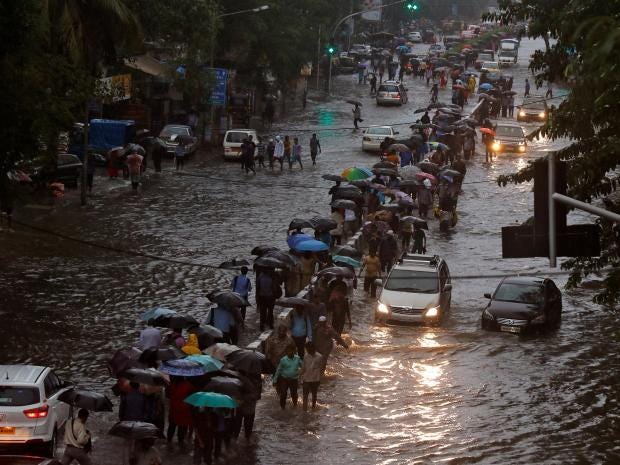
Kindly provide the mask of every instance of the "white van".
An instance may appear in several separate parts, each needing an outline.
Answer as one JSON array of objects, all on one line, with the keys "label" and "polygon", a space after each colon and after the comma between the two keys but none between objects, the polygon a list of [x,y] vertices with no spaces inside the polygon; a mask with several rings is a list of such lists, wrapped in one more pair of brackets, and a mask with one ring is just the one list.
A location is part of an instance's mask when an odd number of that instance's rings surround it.
[{"label": "white van", "polygon": [[[224,156],[225,159],[236,160],[240,158],[241,154],[241,147],[243,140],[251,136],[254,143],[258,143],[258,137],[256,131],[252,129],[236,129],[232,130],[228,130],[225,134],[224,141],[223,140]],[[258,154],[255,150],[255,156]]]}]

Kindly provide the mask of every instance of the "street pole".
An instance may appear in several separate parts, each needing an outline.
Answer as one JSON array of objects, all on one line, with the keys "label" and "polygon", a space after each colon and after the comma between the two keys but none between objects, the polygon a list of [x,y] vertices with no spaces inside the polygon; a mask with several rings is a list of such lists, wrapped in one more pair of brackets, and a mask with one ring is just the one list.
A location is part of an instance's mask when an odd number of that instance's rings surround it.
[{"label": "street pole", "polygon": [[549,152],[548,157],[548,214],[549,224],[548,228],[549,244],[549,266],[553,268],[557,267],[556,260],[556,246],[557,248],[555,204],[553,197],[556,191],[555,180],[555,152]]},{"label": "street pole", "polygon": [[331,96],[332,78],[332,58],[333,58],[331,54],[328,54],[329,58],[329,64],[328,83],[328,95]]},{"label": "street pole", "polygon": [[81,177],[81,191],[80,193],[81,205],[84,206],[87,204],[87,174],[89,158],[88,148],[89,140],[89,117],[89,105],[87,100],[85,106],[85,121],[83,134],[84,140],[84,145],[83,149],[84,151],[82,168]]},{"label": "street pole", "polygon": [[319,23],[318,32],[318,37],[317,58],[317,68],[316,89],[319,90],[320,84],[320,67],[321,45],[321,26]]}]

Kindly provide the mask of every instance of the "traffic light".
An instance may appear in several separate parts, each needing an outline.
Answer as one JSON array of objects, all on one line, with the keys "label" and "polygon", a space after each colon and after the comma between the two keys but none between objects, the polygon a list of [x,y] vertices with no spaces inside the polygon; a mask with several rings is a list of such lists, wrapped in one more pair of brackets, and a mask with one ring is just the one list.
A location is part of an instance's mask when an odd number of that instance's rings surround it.
[{"label": "traffic light", "polygon": [[408,2],[406,5],[407,9],[410,11],[416,11],[419,9],[419,5],[417,3],[413,2]]},{"label": "traffic light", "polygon": [[327,47],[327,52],[329,55],[333,55],[336,51],[336,47],[334,45],[328,44]]}]

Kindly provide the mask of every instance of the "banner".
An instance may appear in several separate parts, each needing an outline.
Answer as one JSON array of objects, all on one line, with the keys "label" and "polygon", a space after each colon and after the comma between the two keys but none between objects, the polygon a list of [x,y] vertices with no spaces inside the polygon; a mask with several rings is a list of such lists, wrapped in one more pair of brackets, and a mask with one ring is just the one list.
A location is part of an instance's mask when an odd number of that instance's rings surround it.
[{"label": "banner", "polygon": [[216,68],[210,68],[209,70],[212,74],[213,84],[212,82],[213,87],[211,91],[211,95],[209,101],[210,105],[216,105],[225,106],[227,102],[227,93],[228,77],[228,73],[226,69]]},{"label": "banner", "polygon": [[115,102],[131,99],[131,74],[123,74],[121,75],[116,75],[99,79],[99,85],[97,91],[98,96],[107,101]]},{"label": "banner", "polygon": [[382,9],[380,8],[383,4],[383,0],[362,0],[361,6],[364,11],[361,16],[363,20],[377,22],[381,21],[381,15]]}]

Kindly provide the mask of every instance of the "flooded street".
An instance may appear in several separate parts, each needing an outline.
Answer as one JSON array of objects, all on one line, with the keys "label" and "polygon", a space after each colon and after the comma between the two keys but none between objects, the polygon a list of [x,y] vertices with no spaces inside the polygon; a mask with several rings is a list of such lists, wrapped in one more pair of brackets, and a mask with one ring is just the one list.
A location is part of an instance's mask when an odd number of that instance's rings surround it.
[{"label": "flooded street", "polygon": [[[505,154],[488,166],[480,153],[470,162],[458,206],[459,222],[453,231],[443,234],[433,219],[428,236],[428,252],[443,256],[449,265],[453,283],[451,314],[442,328],[378,326],[373,323],[371,300],[358,291],[353,312],[352,346],[349,351],[338,349],[329,361],[327,381],[320,387],[318,412],[303,415],[302,409],[281,411],[274,393],[268,388],[257,408],[257,444],[239,448],[236,464],[489,464],[620,464],[619,374],[617,317],[591,303],[591,291],[563,291],[563,320],[560,330],[547,336],[527,338],[481,331],[479,322],[486,292],[492,292],[503,275],[528,271],[551,276],[560,287],[568,276],[548,267],[547,259],[501,260],[501,227],[522,222],[533,214],[532,184],[497,187],[496,176],[522,168],[528,159],[558,146],[534,140],[527,155]],[[248,257],[253,246],[266,243],[286,247],[286,229],[291,218],[329,214],[328,184],[320,175],[340,172],[348,166],[372,166],[378,157],[361,152],[361,133],[348,130],[321,130],[352,126],[351,108],[343,99],[360,98],[363,103],[363,125],[394,125],[404,137],[418,116],[412,112],[428,102],[428,89],[421,81],[406,77],[410,103],[399,108],[376,107],[365,86],[358,86],[351,76],[337,76],[334,97],[330,102],[309,100],[307,110],[282,124],[280,133],[300,137],[304,150],[304,170],[262,170],[255,176],[243,175],[238,165],[215,158],[188,163],[185,174],[175,174],[169,166],[160,176],[150,173],[139,195],[102,177],[96,178],[95,193],[88,207],[82,209],[70,202],[65,208],[18,213],[17,218],[58,234],[110,247],[106,249],[17,226],[18,234],[0,236],[0,319],[0,362],[26,362],[54,366],[67,378],[84,386],[109,390],[113,382],[104,365],[116,348],[133,344],[141,327],[136,315],[149,308],[162,305],[204,320],[209,306],[206,294],[215,288],[228,287],[233,273],[215,268],[220,262],[233,257]],[[519,65],[511,70],[520,103],[530,53],[542,43],[523,40]],[[308,142],[315,128],[324,147],[316,168],[309,165]],[[115,415],[99,415],[97,441],[115,443],[102,437]],[[258,333],[256,313],[250,308],[244,343]],[[190,463],[187,455],[164,463]],[[451,91],[441,91],[440,100],[449,103]],[[111,249],[124,249],[144,256],[131,256]],[[536,127],[528,123],[526,133]]]}]

